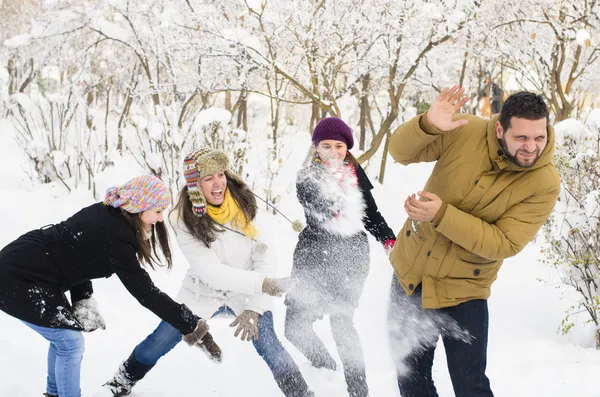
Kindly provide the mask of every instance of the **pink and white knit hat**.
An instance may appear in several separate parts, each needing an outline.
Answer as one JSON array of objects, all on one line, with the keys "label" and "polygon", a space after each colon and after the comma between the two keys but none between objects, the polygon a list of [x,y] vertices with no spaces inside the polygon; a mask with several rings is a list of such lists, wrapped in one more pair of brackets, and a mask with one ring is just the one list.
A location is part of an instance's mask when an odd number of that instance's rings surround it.
[{"label": "pink and white knit hat", "polygon": [[171,203],[171,196],[166,186],[159,178],[149,175],[144,175],[132,179],[122,186],[115,186],[108,189],[103,203],[117,208],[121,208],[131,213],[140,213],[144,211],[152,209],[167,208]]}]

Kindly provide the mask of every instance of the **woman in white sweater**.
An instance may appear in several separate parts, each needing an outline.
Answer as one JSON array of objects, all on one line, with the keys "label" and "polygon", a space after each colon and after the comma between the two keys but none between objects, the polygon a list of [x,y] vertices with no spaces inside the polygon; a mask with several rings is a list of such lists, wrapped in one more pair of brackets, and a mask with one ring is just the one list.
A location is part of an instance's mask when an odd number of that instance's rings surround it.
[{"label": "woman in white sweater", "polygon": [[[168,217],[175,232],[177,243],[190,265],[176,300],[187,304],[199,317],[210,318],[224,313],[236,316],[232,324],[236,329],[234,335],[253,343],[257,352],[269,367],[277,384],[286,397],[308,397],[313,396],[291,356],[282,345],[275,333],[271,308],[272,296],[281,296],[294,286],[294,282],[288,278],[270,278],[276,271],[276,263],[271,251],[252,224],[258,212],[255,197],[248,187],[237,175],[230,171],[226,154],[217,150],[208,148],[198,150],[188,155],[184,161],[184,170],[186,185],[181,191],[178,203]],[[154,332],[136,347],[111,380],[104,385],[115,396],[128,395],[135,384],[167,353],[181,341],[181,333],[166,322],[161,322]],[[212,359],[220,362],[221,352],[215,343],[204,341],[204,348]]]}]

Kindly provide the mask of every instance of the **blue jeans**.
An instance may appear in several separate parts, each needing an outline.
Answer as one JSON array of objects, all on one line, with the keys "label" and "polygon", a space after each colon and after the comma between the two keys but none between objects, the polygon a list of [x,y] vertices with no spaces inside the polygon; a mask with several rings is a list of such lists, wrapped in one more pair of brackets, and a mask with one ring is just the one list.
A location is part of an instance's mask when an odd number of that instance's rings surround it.
[{"label": "blue jeans", "polygon": [[84,337],[81,331],[67,329],[43,327],[23,321],[23,323],[38,333],[51,343],[48,352],[47,369],[47,380],[46,393],[63,397],[81,397],[80,384],[80,372],[84,349]]},{"label": "blue jeans", "polygon": [[[411,296],[407,296],[394,275],[392,283],[388,322],[392,352],[395,358],[401,357],[407,373],[398,373],[398,385],[402,397],[438,397],[432,378],[432,369],[436,345],[440,334],[445,348],[448,368],[456,397],[493,397],[489,380],[485,374],[487,357],[488,327],[488,314],[487,301],[481,299],[469,301],[456,306],[439,309],[423,309],[421,284],[417,287]],[[413,340],[412,349],[408,354],[402,349],[406,349],[405,340]]]},{"label": "blue jeans", "polygon": [[[289,353],[285,349],[275,333],[272,312],[268,311],[259,316],[258,324],[259,332],[259,339],[252,342],[257,352],[265,362],[271,371],[275,380],[284,394],[288,396],[304,396],[308,388],[296,364]],[[137,376],[133,374],[137,381],[157,363],[159,359],[175,347],[182,339],[182,334],[163,320],[157,327],[146,339],[136,346],[133,352],[133,358],[144,366]],[[230,307],[221,307],[211,318],[221,314],[236,315]]]}]

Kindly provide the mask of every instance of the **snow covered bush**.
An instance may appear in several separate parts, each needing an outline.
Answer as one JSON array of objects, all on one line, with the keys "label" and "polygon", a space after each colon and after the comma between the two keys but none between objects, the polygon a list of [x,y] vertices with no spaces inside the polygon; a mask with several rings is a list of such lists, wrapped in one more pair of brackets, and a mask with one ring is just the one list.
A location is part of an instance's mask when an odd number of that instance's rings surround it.
[{"label": "snow covered bush", "polygon": [[566,120],[556,125],[558,141],[555,160],[562,179],[561,195],[551,218],[545,227],[546,244],[543,261],[553,266],[557,269],[563,284],[573,288],[581,295],[579,302],[568,310],[560,328],[563,333],[567,333],[575,324],[576,315],[583,312],[589,315],[589,321],[596,325],[596,346],[600,348],[600,162],[600,129],[591,116],[586,125],[571,119]]},{"label": "snow covered bush", "polygon": [[94,176],[108,165],[108,148],[105,143],[107,138],[95,126],[95,117],[82,95],[70,91],[67,95],[53,94],[46,97],[40,95],[30,98],[22,93],[16,93],[9,98],[8,105],[12,115],[11,120],[17,132],[16,140],[30,160],[32,178],[44,183],[59,181],[70,191],[83,183],[87,183],[88,187],[96,197]]},{"label": "snow covered bush", "polygon": [[153,174],[162,179],[175,190],[179,189],[183,181],[181,166],[184,156],[189,152],[202,147],[207,146],[223,150],[228,153],[232,162],[231,167],[233,171],[243,176],[244,166],[247,162],[246,155],[250,146],[247,137],[247,133],[243,130],[233,128],[231,121],[232,117],[229,111],[219,108],[211,108],[200,111],[191,121],[180,123],[181,111],[175,102],[171,105],[159,105],[154,107],[155,114],[149,117],[139,114],[130,115],[129,124],[123,133],[127,150],[141,166],[147,169]]}]

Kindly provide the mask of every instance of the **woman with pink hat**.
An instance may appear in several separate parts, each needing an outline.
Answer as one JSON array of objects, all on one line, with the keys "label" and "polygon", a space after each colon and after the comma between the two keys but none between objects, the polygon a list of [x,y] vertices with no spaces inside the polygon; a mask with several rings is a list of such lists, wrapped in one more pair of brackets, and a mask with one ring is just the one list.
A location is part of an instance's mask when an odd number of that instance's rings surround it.
[{"label": "woman with pink hat", "polygon": [[358,335],[353,322],[354,311],[357,307],[369,269],[369,244],[364,229],[370,232],[384,247],[389,253],[395,242],[395,236],[378,209],[371,192],[373,188],[365,172],[349,151],[354,143],[351,129],[340,118],[330,117],[320,121],[315,128],[312,138],[316,153],[310,164],[299,171],[296,184],[298,198],[304,209],[307,225],[301,233],[294,254],[291,276],[300,280],[297,286],[286,298],[285,335],[309,360],[315,367],[336,370],[336,363],[312,327],[313,322],[328,314],[332,332],[340,356],[350,397],[366,397],[368,393],[363,355]]},{"label": "woman with pink hat", "polygon": [[[159,248],[170,269],[172,263],[167,231],[163,223],[163,212],[172,202],[167,188],[157,177],[141,176],[131,180],[124,185],[111,188],[106,193],[105,200],[82,209],[63,222],[27,232],[0,251],[0,310],[18,319],[49,341],[46,397],[80,397],[80,372],[84,349],[83,331],[90,332],[106,326],[94,300],[91,280],[117,275],[125,287],[141,304],[184,334],[184,339],[190,346],[197,345],[206,351],[206,344],[214,344],[206,321],[195,315],[184,305],[176,303],[154,285],[142,264],[152,267],[160,262],[155,249]],[[64,294],[70,292],[71,304]]]}]

